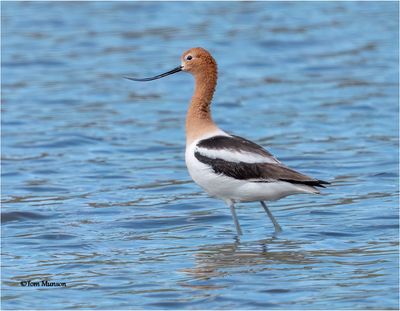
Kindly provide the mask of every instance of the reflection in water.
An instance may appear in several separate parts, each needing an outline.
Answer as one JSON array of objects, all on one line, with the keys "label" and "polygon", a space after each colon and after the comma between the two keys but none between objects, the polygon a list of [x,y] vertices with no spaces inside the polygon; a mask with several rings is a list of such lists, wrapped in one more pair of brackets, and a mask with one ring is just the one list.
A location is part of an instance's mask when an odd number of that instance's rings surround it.
[{"label": "reflection in water", "polygon": [[297,243],[286,240],[280,240],[276,238],[271,238],[262,240],[247,242],[241,242],[237,238],[233,243],[227,244],[204,246],[198,249],[195,254],[195,267],[190,269],[181,270],[199,280],[206,280],[222,276],[229,273],[225,270],[233,268],[240,268],[242,273],[254,273],[258,270],[264,270],[270,265],[274,264],[287,265],[306,265],[318,262],[312,257],[307,257],[301,247],[301,243]]}]

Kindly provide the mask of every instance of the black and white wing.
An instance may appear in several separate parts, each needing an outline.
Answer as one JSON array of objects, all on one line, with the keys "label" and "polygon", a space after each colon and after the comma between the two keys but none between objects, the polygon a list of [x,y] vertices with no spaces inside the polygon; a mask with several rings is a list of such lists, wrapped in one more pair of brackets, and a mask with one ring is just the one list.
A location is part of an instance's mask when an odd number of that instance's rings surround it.
[{"label": "black and white wing", "polygon": [[195,150],[195,156],[197,160],[211,167],[215,173],[223,175],[240,180],[246,180],[250,182],[272,182],[283,181],[295,184],[301,184],[309,186],[325,187],[323,186],[330,183],[321,180],[315,179],[295,171],[285,166],[270,153],[262,147],[255,143],[238,136],[226,136],[220,135],[198,141]]}]

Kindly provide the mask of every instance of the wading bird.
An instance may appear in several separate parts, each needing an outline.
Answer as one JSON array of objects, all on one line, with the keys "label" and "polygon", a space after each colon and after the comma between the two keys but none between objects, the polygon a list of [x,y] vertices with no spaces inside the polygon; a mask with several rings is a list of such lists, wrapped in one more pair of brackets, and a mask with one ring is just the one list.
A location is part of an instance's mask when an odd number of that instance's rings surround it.
[{"label": "wading bird", "polygon": [[220,129],[214,122],[211,116],[210,106],[217,83],[217,66],[216,62],[209,52],[202,48],[192,48],[182,54],[181,65],[165,73],[149,78],[126,78],[135,81],[149,81],[161,78],[182,71],[191,73],[195,79],[195,88],[187,114],[186,121],[186,149],[185,158],[187,167],[192,179],[210,195],[225,201],[229,207],[239,236],[242,233],[235,210],[235,203],[259,201],[274,225],[275,232],[282,231],[280,226],[268,208],[264,201],[274,201],[289,195],[305,193],[319,194],[317,187],[324,187],[327,182],[304,175],[286,166],[265,149],[257,144],[244,138],[230,134]]}]

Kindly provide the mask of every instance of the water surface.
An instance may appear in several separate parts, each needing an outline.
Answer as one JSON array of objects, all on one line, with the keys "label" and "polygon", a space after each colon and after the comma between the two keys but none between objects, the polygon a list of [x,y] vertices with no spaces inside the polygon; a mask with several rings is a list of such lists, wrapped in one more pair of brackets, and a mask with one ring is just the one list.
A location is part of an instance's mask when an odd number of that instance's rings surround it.
[{"label": "water surface", "polygon": [[[293,309],[397,309],[399,301],[398,134],[398,6],[396,2],[375,3],[371,2],[258,2],[254,3],[196,2],[2,2],[2,309]],[[333,184],[319,196],[306,195],[289,197],[269,205],[284,231],[274,236],[272,225],[258,203],[240,204],[237,212],[245,235],[238,241],[229,210],[223,202],[210,198],[191,181],[184,164],[184,116],[193,88],[193,78],[183,73],[142,85],[122,79],[123,75],[148,76],[177,67],[182,52],[193,46],[202,46],[210,50],[218,61],[220,77],[213,108],[214,118],[223,129],[262,144],[289,166]],[[56,288],[20,286],[26,280],[65,282],[68,286]]]}]

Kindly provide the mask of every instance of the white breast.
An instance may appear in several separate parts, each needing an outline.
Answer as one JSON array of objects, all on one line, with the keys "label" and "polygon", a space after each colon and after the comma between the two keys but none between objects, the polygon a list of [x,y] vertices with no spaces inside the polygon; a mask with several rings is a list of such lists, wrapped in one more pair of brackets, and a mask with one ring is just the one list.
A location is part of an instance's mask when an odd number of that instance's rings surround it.
[{"label": "white breast", "polygon": [[222,198],[222,195],[228,190],[225,188],[230,188],[229,184],[231,179],[221,175],[216,174],[209,165],[204,164],[197,160],[194,154],[197,148],[196,144],[197,145],[200,140],[209,138],[213,136],[220,135],[229,136],[228,134],[221,130],[208,134],[192,142],[190,145],[186,146],[185,159],[186,163],[189,173],[193,180],[209,194],[214,197]]}]

